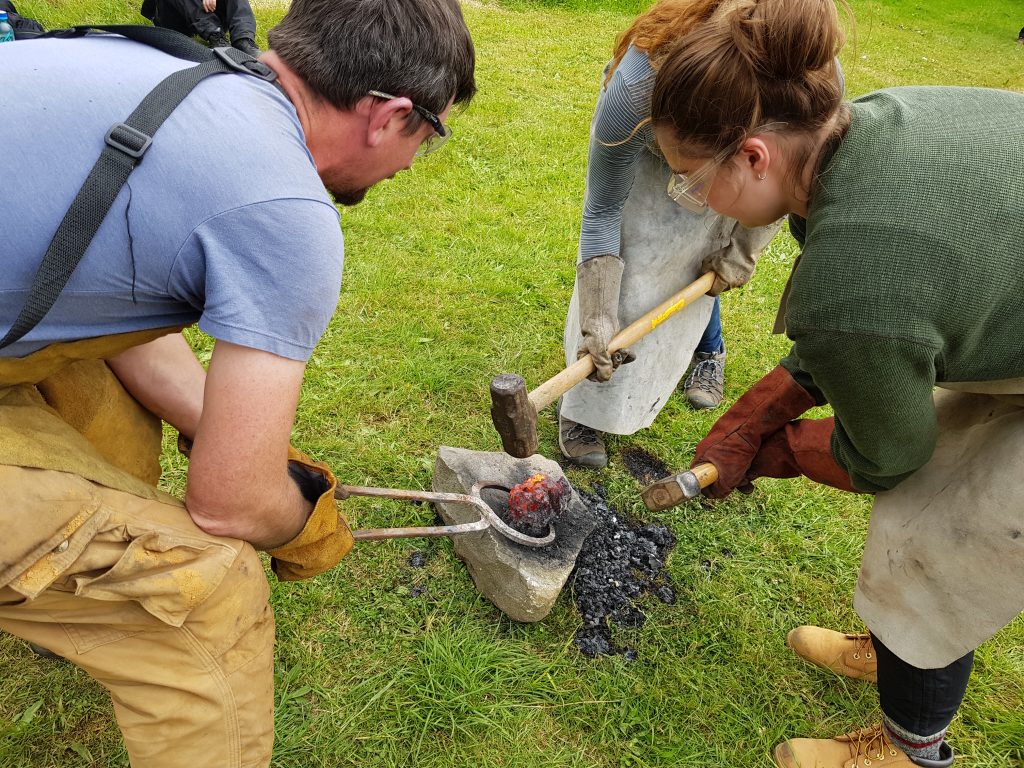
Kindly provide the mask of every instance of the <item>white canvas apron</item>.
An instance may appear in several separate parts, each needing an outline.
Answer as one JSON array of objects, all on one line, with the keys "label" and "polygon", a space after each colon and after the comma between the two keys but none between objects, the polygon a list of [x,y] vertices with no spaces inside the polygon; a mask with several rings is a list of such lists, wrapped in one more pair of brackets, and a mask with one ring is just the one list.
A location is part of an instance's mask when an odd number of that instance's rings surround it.
[{"label": "white canvas apron", "polygon": [[946,385],[935,396],[940,433],[932,460],[893,490],[876,495],[853,606],[872,632],[901,659],[919,668],[940,668],[970,652],[1011,621],[1024,607],[1024,380]]},{"label": "white canvas apron", "polygon": [[[728,245],[735,222],[708,211],[702,215],[690,213],[673,202],[666,193],[671,172],[662,157],[646,151],[639,160],[636,175],[622,213],[621,256],[625,264],[619,303],[619,320],[621,329],[699,277],[701,263],[706,256]],[[637,360],[619,368],[607,383],[584,381],[562,396],[561,411],[566,417],[602,432],[627,435],[649,426],[667,401],[685,372],[710,318],[714,298],[705,296],[684,308],[630,348]],[[581,339],[577,287],[573,290],[565,329],[564,340],[567,366],[576,361]]]}]

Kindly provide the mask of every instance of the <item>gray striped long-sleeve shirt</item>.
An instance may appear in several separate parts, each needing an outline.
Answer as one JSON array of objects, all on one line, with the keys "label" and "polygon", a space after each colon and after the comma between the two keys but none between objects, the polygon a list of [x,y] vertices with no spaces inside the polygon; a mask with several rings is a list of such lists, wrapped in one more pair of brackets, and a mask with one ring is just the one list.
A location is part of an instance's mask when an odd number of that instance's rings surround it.
[{"label": "gray striped long-sleeve shirt", "polygon": [[[651,126],[648,122],[637,131],[638,124],[650,117],[655,74],[645,53],[633,46],[629,47],[599,98],[591,126],[587,178],[579,250],[580,262],[599,255],[620,255],[622,211],[632,186],[641,152],[648,151],[660,155]],[[666,185],[669,172],[666,164]]]}]

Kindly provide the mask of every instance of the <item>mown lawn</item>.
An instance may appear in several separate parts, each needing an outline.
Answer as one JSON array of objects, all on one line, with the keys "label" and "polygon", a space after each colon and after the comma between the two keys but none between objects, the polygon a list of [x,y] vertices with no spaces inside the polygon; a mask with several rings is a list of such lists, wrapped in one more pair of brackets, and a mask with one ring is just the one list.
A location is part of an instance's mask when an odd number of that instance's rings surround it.
[{"label": "mown lawn", "polygon": [[[612,465],[603,472],[569,471],[578,487],[602,484],[611,502],[625,513],[670,524],[679,540],[668,568],[679,597],[675,605],[647,602],[648,623],[640,630],[616,630],[616,640],[636,648],[639,658],[584,658],[571,643],[580,621],[566,592],[545,622],[515,625],[478,594],[448,540],[363,543],[334,571],[308,583],[272,584],[278,623],[276,767],[343,766],[602,766],[740,767],[769,765],[769,748],[788,736],[826,736],[878,720],[874,689],[803,666],[783,645],[787,629],[806,622],[856,630],[860,625],[850,605],[870,503],[801,481],[763,481],[755,494],[714,505],[699,502],[655,516],[645,512],[620,451],[634,445],[681,469],[717,415],[691,412],[677,395],[649,431],[611,441]],[[438,445],[500,451],[489,417],[488,383],[495,373],[514,370],[536,385],[560,370],[562,325],[574,278],[588,126],[600,75],[616,35],[644,4],[632,0],[464,3],[477,46],[480,95],[468,109],[450,120],[456,134],[448,148],[373,192],[361,206],[344,212],[348,265],[336,317],[309,364],[294,441],[332,465],[343,483],[428,488]],[[1013,1],[852,1],[858,28],[842,58],[850,95],[902,83],[970,84],[1024,90],[1024,47],[1014,44],[1024,7]],[[37,660],[16,637],[0,635],[0,767],[127,765],[105,693],[71,665]],[[949,736],[967,767],[1000,768],[1024,765],[1024,625],[1020,618],[979,651],[973,685]],[[786,340],[769,335],[777,299],[795,251],[783,232],[763,256],[754,284],[724,297],[723,310],[728,349],[727,397],[731,402],[786,351]],[[141,22],[136,6],[119,0],[21,0],[18,8],[52,28],[78,22]],[[344,504],[360,526],[427,523],[428,509],[355,499]],[[167,441],[167,488],[181,489],[185,466]],[[541,417],[542,453],[556,457],[554,418]],[[259,4],[260,39],[284,8]],[[413,551],[428,556],[423,569],[409,565]],[[194,334],[196,349],[207,355],[210,341]]]}]

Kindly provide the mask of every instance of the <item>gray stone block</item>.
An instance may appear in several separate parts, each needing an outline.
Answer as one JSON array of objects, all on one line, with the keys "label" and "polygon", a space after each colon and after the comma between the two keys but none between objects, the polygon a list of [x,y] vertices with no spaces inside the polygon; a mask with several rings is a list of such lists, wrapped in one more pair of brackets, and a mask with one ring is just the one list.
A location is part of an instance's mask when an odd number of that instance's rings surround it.
[{"label": "gray stone block", "polygon": [[[523,622],[537,622],[547,616],[570,574],[583,543],[598,522],[573,489],[568,506],[554,522],[557,537],[549,546],[534,548],[514,543],[492,529],[453,537],[455,552],[465,563],[478,590],[510,618]],[[504,453],[473,451],[441,445],[436,462],[432,486],[435,491],[467,494],[477,481],[493,482],[509,488],[540,472],[556,479],[565,476],[558,464],[539,455],[518,459]],[[465,504],[437,503],[437,509],[447,524],[465,523],[479,518],[478,513]],[[482,492],[483,499],[507,521],[507,492],[488,489]]]}]

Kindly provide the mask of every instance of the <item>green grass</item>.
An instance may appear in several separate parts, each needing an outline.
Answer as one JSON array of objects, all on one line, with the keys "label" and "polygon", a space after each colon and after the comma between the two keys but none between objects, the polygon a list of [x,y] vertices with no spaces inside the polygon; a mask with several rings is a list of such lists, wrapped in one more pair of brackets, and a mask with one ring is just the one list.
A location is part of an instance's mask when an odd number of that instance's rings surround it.
[{"label": "green grass", "polygon": [[[670,524],[680,540],[668,567],[680,598],[674,606],[651,603],[643,630],[618,632],[618,640],[638,648],[639,660],[581,658],[571,643],[578,621],[567,593],[539,625],[515,625],[479,595],[447,540],[362,543],[337,569],[308,583],[272,584],[278,624],[276,767],[344,766],[619,767],[634,766],[767,766],[770,747],[789,735],[824,736],[877,720],[875,690],[799,664],[782,644],[785,631],[801,622],[858,628],[851,601],[870,503],[801,481],[764,481],[755,494],[715,505],[698,502],[655,516],[647,514],[617,452],[635,444],[682,469],[717,414],[693,413],[675,396],[651,429],[611,441],[612,464],[605,472],[569,472],[578,487],[601,481],[617,508]],[[344,483],[428,488],[438,445],[499,450],[488,412],[488,383],[497,372],[517,371],[534,387],[561,369],[561,330],[573,280],[585,165],[587,132],[602,67],[637,2],[554,1],[466,4],[478,51],[480,95],[467,110],[451,119],[456,136],[446,149],[373,192],[364,204],[343,213],[348,262],[337,315],[309,364],[294,440],[331,464]],[[1014,2],[856,1],[857,34],[842,58],[851,95],[896,83],[966,83],[1024,90],[1024,48],[1013,43],[1024,17]],[[105,693],[71,665],[37,661],[17,638],[0,634],[0,765],[14,767],[127,765]],[[966,767],[1007,768],[1024,765],[1024,621],[1019,619],[981,649],[972,686],[950,735]],[[722,301],[729,356],[726,395],[732,401],[779,359],[786,341],[769,335],[776,303],[795,250],[782,234],[763,257],[755,282]],[[137,6],[117,0],[22,0],[18,8],[51,28],[76,22],[138,22]],[[429,510],[362,499],[344,503],[360,526],[426,524]],[[186,467],[167,442],[166,484],[180,490]],[[541,416],[542,453],[557,456],[553,418]],[[259,8],[260,38],[283,10]],[[406,560],[415,549],[429,553],[427,567],[413,570]],[[191,336],[202,354],[210,340]]]}]

